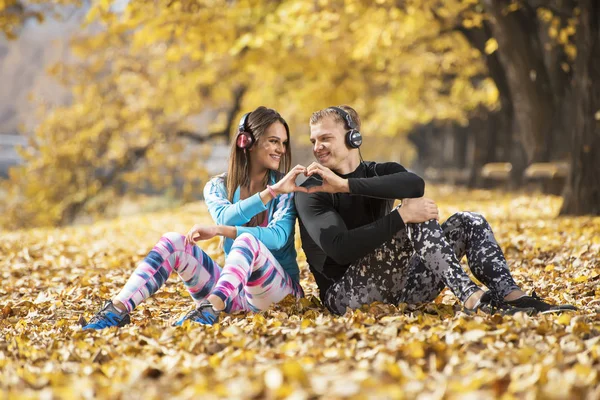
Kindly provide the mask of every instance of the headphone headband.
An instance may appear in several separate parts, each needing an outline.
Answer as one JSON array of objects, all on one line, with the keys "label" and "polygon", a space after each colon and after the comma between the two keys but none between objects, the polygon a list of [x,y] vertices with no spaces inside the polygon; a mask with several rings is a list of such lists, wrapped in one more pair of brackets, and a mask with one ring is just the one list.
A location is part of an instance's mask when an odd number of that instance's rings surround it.
[{"label": "headphone headband", "polygon": [[245,114],[244,114],[239,121],[238,132],[248,132],[248,130],[246,127],[247,121],[250,114],[250,112]]},{"label": "headphone headband", "polygon": [[357,129],[357,125],[356,124],[353,120],[350,114],[344,110],[340,108],[335,106],[332,106],[328,108],[336,112],[343,118],[346,123],[347,127],[350,129],[356,130]]}]

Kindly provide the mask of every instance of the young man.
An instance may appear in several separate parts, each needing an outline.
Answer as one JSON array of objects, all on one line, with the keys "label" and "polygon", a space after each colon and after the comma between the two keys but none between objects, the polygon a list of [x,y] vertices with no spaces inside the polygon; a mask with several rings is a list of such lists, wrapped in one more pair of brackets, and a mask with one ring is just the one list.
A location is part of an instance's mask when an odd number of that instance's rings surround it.
[{"label": "young man", "polygon": [[[571,306],[552,306],[534,295],[528,296],[517,286],[510,273],[503,254],[486,220],[481,215],[467,212],[454,214],[440,227],[437,207],[432,200],[424,198],[424,181],[397,163],[363,162],[359,152],[362,140],[359,115],[349,106],[339,106],[316,111],[310,119],[311,141],[317,162],[307,168],[308,180],[303,184],[310,188],[308,193],[298,193],[295,198],[299,218],[302,244],[311,271],[314,275],[324,305],[334,314],[344,314],[347,308],[355,309],[375,301],[390,303],[419,303],[433,301],[445,287],[449,287],[467,311],[511,314],[521,310],[530,314],[537,312],[554,312],[575,308]],[[459,261],[466,254],[470,268],[476,278],[490,289],[485,292],[474,283],[460,266]],[[401,206],[391,210],[394,199],[404,199]]]}]

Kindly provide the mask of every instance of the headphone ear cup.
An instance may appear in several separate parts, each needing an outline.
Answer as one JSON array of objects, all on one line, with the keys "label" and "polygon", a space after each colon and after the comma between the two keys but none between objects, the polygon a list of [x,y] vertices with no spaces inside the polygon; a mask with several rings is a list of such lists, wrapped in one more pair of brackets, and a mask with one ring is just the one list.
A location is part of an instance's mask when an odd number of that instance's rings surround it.
[{"label": "headphone ear cup", "polygon": [[251,147],[253,143],[253,140],[249,133],[245,132],[240,132],[237,137],[236,142],[237,147],[243,149],[247,149]]},{"label": "headphone ear cup", "polygon": [[352,129],[347,132],[346,137],[346,141],[347,145],[351,148],[359,148],[362,144],[362,137],[361,133],[357,130],[356,129]]}]

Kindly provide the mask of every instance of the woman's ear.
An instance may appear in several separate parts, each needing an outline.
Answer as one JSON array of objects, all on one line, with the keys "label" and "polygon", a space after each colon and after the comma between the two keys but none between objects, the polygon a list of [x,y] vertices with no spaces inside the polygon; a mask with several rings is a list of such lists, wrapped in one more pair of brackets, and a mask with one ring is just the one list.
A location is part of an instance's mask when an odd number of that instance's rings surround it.
[{"label": "woman's ear", "polygon": [[252,146],[247,150],[251,152],[258,146],[260,139],[260,138],[259,138],[255,140],[252,145]]}]

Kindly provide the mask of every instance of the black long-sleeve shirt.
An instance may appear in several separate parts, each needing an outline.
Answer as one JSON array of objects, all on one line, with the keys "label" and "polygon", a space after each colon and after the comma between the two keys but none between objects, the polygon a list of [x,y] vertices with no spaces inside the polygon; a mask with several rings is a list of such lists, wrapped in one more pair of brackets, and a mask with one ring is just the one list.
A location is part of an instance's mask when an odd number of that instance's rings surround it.
[{"label": "black long-sleeve shirt", "polygon": [[408,171],[400,164],[391,162],[387,163],[362,162],[356,170],[349,174],[339,176],[348,179],[350,193],[315,193],[311,194],[296,193],[295,200],[300,222],[300,229],[302,244],[310,269],[314,276],[322,298],[330,286],[342,277],[350,264],[374,250],[386,241],[391,239],[405,225],[398,212],[390,212],[395,199],[422,197],[424,192],[424,181],[418,176]]}]

